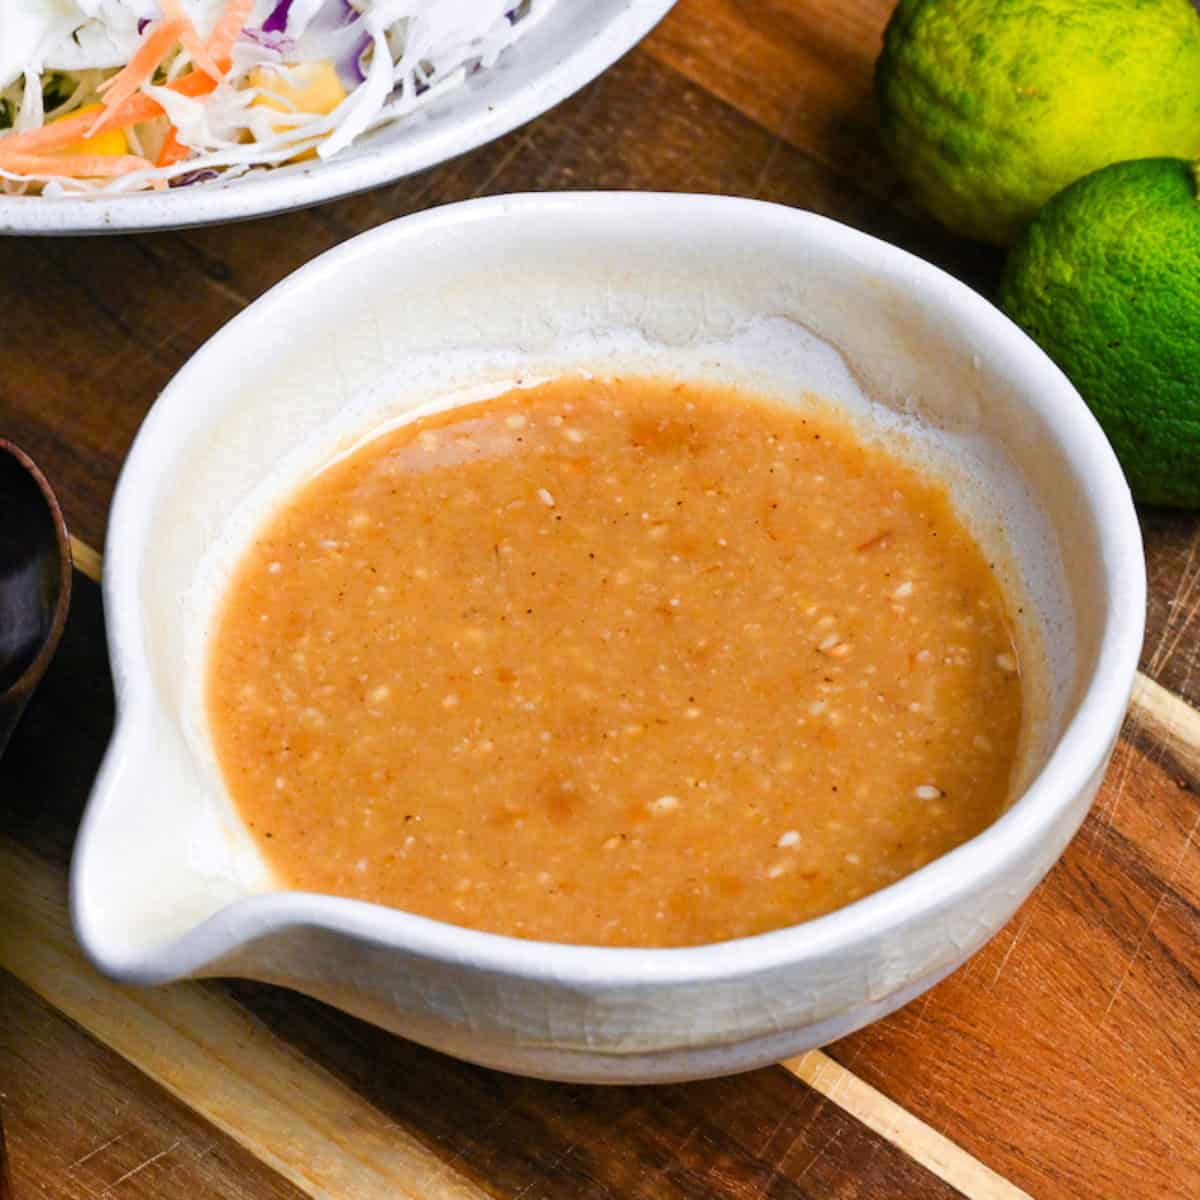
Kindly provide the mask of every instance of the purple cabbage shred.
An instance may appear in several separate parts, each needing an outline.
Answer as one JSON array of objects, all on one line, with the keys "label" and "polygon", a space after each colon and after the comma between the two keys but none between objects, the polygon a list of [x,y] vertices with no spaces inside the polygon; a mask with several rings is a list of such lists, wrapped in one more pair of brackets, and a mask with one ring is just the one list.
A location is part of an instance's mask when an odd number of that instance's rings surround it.
[{"label": "purple cabbage shred", "polygon": [[293,0],[279,0],[275,7],[263,23],[262,28],[263,33],[281,33],[286,31],[288,18]]},{"label": "purple cabbage shred", "polygon": [[212,169],[202,169],[185,173],[173,178],[168,182],[171,188],[183,187],[202,182],[210,181],[219,177],[219,172]]}]

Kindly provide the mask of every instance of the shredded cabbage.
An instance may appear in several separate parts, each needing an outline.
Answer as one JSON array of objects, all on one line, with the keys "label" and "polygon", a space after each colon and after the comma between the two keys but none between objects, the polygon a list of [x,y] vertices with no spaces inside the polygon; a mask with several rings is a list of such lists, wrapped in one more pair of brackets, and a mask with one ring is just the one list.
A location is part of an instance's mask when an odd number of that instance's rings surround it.
[{"label": "shredded cabbage", "polygon": [[[94,191],[126,191],[224,178],[290,161],[307,151],[327,160],[364,133],[410,114],[479,70],[489,69],[506,48],[531,29],[557,0],[257,0],[232,53],[232,64],[214,91],[193,98],[166,86],[194,69],[182,45],[174,49],[140,90],[159,103],[166,114],[125,129],[129,152],[155,162],[171,127],[187,155],[180,161],[101,180],[11,171],[2,162],[5,139],[102,101],[101,85],[128,63],[145,38],[147,27],[164,19],[158,0],[0,0],[0,189],[7,192],[38,191],[45,195]],[[262,68],[284,84],[315,63],[332,65],[346,94],[331,112],[305,112],[290,103],[263,103]],[[228,0],[180,0],[201,38],[208,38]]]}]

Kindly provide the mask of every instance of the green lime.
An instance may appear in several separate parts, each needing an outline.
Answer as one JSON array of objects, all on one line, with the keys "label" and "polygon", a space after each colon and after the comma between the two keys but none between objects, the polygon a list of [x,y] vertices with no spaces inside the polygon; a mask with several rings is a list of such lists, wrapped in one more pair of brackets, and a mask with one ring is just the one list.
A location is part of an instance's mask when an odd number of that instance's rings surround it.
[{"label": "green lime", "polygon": [[1116,161],[1163,155],[1190,157],[1200,150],[1200,19],[1189,0],[901,0],[889,23],[876,72],[883,140],[898,168],[924,206],[952,231],[1002,246],[1009,245],[1044,202],[1073,180]]},{"label": "green lime", "polygon": [[1147,503],[1200,508],[1200,203],[1194,166],[1176,158],[1157,158],[1115,164],[1079,180],[1052,199],[1031,223],[1008,257],[1000,290],[1000,304],[1057,362],[1085,398],[1114,446],[1136,498]]}]

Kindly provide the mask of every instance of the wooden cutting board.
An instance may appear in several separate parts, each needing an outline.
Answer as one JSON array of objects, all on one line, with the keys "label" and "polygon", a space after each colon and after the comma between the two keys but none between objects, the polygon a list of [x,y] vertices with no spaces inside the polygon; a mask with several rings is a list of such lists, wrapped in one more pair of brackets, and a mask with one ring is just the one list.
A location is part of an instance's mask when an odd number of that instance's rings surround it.
[{"label": "wooden cutting board", "polygon": [[1096,808],[1068,853],[1009,926],[963,969],[893,1017],[803,1059],[732,1079],[672,1087],[598,1089],[518,1080],[449,1060],[286,991],[235,982],[128,991],[99,978],[80,957],[66,924],[65,871],[78,819],[112,723],[112,700],[96,577],[109,499],[129,442],[157,393],[201,342],[256,296],[309,258],[367,227],[434,204],[503,191],[591,187],[710,191],[756,196],[823,212],[933,259],[986,293],[997,278],[997,254],[947,237],[914,209],[884,160],[876,136],[869,79],[889,0],[685,0],[645,43],[566,105],[496,143],[413,179],[315,210],[227,228],[94,241],[0,241],[0,431],[33,452],[56,486],[79,544],[74,610],[57,660],[0,767],[0,1095],[16,1198],[154,1200],[427,1197],[573,1198],[762,1197],[1180,1198],[1200,1196],[1200,850],[1200,521],[1191,515],[1143,511],[1151,587],[1149,626],[1136,700]]}]

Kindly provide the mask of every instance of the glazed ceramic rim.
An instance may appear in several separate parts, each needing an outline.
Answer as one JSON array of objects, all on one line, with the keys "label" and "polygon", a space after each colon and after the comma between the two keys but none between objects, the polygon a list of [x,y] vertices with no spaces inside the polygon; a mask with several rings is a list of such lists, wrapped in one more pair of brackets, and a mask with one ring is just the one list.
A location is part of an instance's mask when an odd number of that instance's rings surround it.
[{"label": "glazed ceramic rim", "polygon": [[[1140,531],[1127,485],[1107,439],[1073,387],[1040,348],[983,297],[939,269],[892,245],[812,213],[756,200],[691,194],[578,192],[490,197],[437,208],[390,222],[330,250],[283,280],[213,336],[179,372],[148,414],[125,463],[111,511],[103,581],[117,709],[114,734],[81,827],[72,869],[72,917],[85,952],[104,973],[131,982],[158,983],[198,973],[251,938],[299,926],[321,928],[410,955],[470,965],[473,969],[597,990],[640,989],[668,983],[713,984],[845,951],[943,909],[983,887],[1051,832],[1105,761],[1127,708],[1142,643],[1146,588]],[[142,498],[174,455],[180,425],[194,404],[188,382],[199,360],[236,353],[241,326],[258,321],[283,299],[320,289],[323,281],[413,238],[508,214],[610,218],[618,213],[637,229],[639,210],[647,217],[669,214],[684,225],[697,216],[718,217],[733,239],[741,222],[769,228],[782,240],[814,241],[851,259],[864,272],[901,278],[927,302],[954,313],[963,335],[1006,364],[1027,406],[1038,410],[1061,450],[1097,531],[1099,564],[1109,592],[1099,652],[1075,712],[1039,773],[1006,813],[980,834],[893,885],[824,916],[772,932],[698,947],[655,949],[595,947],[525,940],[470,929],[360,901],[293,891],[272,892],[238,899],[159,950],[122,957],[107,952],[90,934],[89,914],[81,905],[80,876],[106,775],[136,746],[139,729],[158,718],[139,608],[142,540],[150,519]]]},{"label": "glazed ceramic rim", "polygon": [[69,532],[59,502],[46,477],[37,464],[26,452],[7,438],[0,437],[0,454],[8,454],[26,471],[40,491],[50,513],[59,554],[59,590],[50,627],[38,652],[21,674],[7,689],[0,689],[0,703],[7,702],[25,690],[30,696],[45,673],[61,639],[68,615],[72,588],[73,564]]},{"label": "glazed ceramic rim", "polygon": [[48,201],[39,196],[0,196],[0,235],[72,236],[176,229],[271,216],[363,192],[438,165],[493,140],[538,117],[598,77],[645,36],[673,6],[676,0],[629,0],[591,39],[567,46],[551,69],[516,86],[512,95],[497,103],[483,103],[476,112],[414,132],[394,144],[369,137],[339,157],[257,174],[230,182],[124,195],[61,197]]}]

